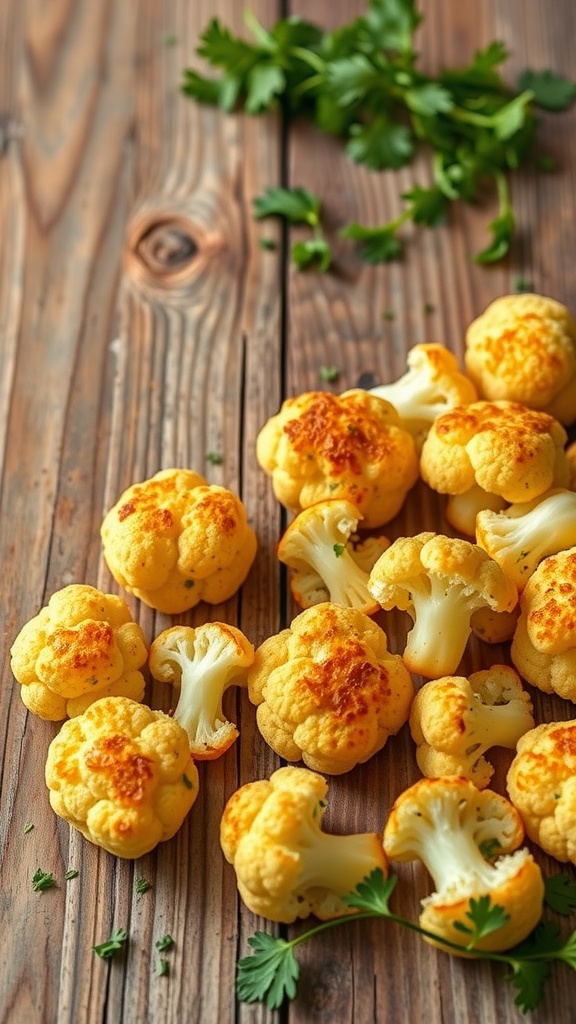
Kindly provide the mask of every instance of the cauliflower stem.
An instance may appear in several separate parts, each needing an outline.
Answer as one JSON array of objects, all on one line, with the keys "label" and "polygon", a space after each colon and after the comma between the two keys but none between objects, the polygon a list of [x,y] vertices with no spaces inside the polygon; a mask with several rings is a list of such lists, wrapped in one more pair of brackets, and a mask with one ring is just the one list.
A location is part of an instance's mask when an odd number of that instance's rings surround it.
[{"label": "cauliflower stem", "polygon": [[426,674],[433,678],[450,674],[461,659],[471,632],[470,619],[474,611],[486,605],[477,589],[471,585],[453,582],[447,576],[430,576],[418,582],[410,582],[410,592],[412,600],[414,624],[407,637],[404,659],[409,669],[418,672],[426,665]]}]

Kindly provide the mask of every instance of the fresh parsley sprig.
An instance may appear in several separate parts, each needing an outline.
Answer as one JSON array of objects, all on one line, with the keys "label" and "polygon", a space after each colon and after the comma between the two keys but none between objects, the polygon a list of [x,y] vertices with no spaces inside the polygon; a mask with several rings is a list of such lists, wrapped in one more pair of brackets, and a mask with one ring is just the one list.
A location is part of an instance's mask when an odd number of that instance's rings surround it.
[{"label": "fresh parsley sprig", "polygon": [[[359,240],[362,257],[373,263],[399,258],[404,246],[398,230],[408,221],[428,227],[442,222],[452,202],[477,202],[485,183],[492,183],[498,196],[499,212],[489,225],[491,240],[474,258],[480,263],[492,263],[506,255],[515,231],[515,218],[508,194],[507,175],[530,161],[537,130],[536,108],[559,112],[568,109],[576,99],[576,84],[551,70],[526,70],[520,77],[516,91],[508,85],[500,70],[509,55],[502,42],[494,41],[476,53],[465,67],[443,69],[434,77],[419,70],[413,35],[422,18],[413,0],[368,0],[366,13],[330,32],[296,16],[278,20],[268,32],[251,13],[246,18],[252,41],[235,36],[214,17],[202,35],[196,52],[221,73],[211,78],[191,69],[185,70],[182,91],[197,102],[218,104],[227,111],[242,109],[251,115],[279,108],[288,116],[307,116],[322,132],[341,137],[349,158],[375,171],[402,168],[413,160],[420,145],[426,145],[432,154],[433,184],[426,188],[418,186],[402,198],[409,204],[384,226],[349,224],[343,236]],[[301,267],[313,264],[327,270],[331,263],[325,238],[316,236],[307,243],[299,243],[292,255]]]},{"label": "fresh parsley sprig", "polygon": [[[362,919],[382,918],[410,929],[446,949],[461,952],[463,947],[477,957],[503,964],[509,969],[505,977],[516,990],[515,1003],[523,1013],[535,1009],[541,1001],[545,984],[555,961],[563,962],[576,971],[576,931],[565,940],[554,922],[542,921],[525,941],[507,952],[499,953],[478,949],[477,944],[488,935],[504,926],[510,917],[501,906],[492,903],[488,896],[470,900],[466,916],[470,924],[461,922],[456,925],[467,941],[460,945],[440,937],[392,911],[389,902],[398,878],[393,873],[386,879],[380,869],[375,869],[344,901],[348,906],[358,909],[359,913],[322,922],[289,940],[258,931],[247,940],[253,952],[239,960],[237,967],[236,989],[239,1000],[247,1002],[264,1002],[269,1009],[278,1009],[285,1000],[295,999],[300,970],[294,951],[297,946],[329,928]],[[574,887],[565,879],[555,884],[547,884],[548,892],[565,914],[574,897]]]},{"label": "fresh parsley sprig", "polygon": [[254,214],[257,220],[273,216],[278,216],[293,224],[306,224],[311,228],[313,233],[311,238],[293,243],[291,254],[292,261],[300,270],[314,265],[321,271],[328,270],[332,262],[332,254],[331,249],[324,235],[321,219],[321,200],[313,193],[301,187],[289,188],[267,188],[266,193],[254,199]]}]

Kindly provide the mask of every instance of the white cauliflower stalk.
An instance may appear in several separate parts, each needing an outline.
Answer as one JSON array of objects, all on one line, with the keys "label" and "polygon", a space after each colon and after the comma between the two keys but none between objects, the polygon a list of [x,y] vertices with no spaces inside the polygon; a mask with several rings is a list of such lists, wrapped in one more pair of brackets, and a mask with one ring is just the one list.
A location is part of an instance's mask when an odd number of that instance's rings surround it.
[{"label": "white cauliflower stalk", "polygon": [[471,380],[460,371],[456,357],[445,346],[436,343],[416,344],[407,354],[407,372],[394,382],[375,386],[369,392],[388,401],[398,410],[403,425],[413,436],[419,452],[431,425],[437,417],[452,408],[476,401],[478,397],[475,387]]},{"label": "white cauliflower stalk", "polygon": [[150,649],[149,664],[151,674],[157,680],[173,683],[180,691],[173,717],[187,731],[193,756],[199,760],[212,760],[222,755],[236,740],[238,733],[236,726],[225,718],[222,706],[224,692],[233,685],[246,687],[248,670],[254,659],[254,647],[239,630],[225,623],[211,622],[198,627],[176,626],[167,629],[154,640]]},{"label": "white cauliflower stalk", "polygon": [[[291,569],[290,588],[296,602],[302,609],[328,601],[342,606],[355,608],[370,615],[380,608],[368,589],[369,570],[389,543],[386,538],[371,538],[370,547],[363,550],[363,542],[354,544],[355,533],[361,516],[355,506],[347,500],[333,499],[316,504],[298,514],[280,540],[277,550],[278,558]],[[372,561],[368,569],[364,567],[371,557]]]},{"label": "white cauliflower stalk", "polygon": [[513,504],[500,514],[488,511],[479,512],[476,522],[476,541],[502,568],[521,591],[543,558],[576,545],[576,492],[558,488],[549,491],[531,502]]}]

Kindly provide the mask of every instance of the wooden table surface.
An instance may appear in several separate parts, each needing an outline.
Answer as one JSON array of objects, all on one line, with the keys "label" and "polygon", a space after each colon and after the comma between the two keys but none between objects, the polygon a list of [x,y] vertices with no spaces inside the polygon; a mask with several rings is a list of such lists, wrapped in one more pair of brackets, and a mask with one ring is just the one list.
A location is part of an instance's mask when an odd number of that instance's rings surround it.
[{"label": "wooden table surface", "polygon": [[[166,1024],[328,1021],[332,1024],[413,1021],[505,1024],[522,1019],[500,969],[435,952],[407,931],[379,922],[357,922],[319,937],[301,950],[302,975],[298,998],[281,1014],[235,1002],[233,977],[248,936],[263,924],[238,901],[234,874],[219,852],[218,829],[223,804],[240,783],[267,776],[280,762],[257,733],[253,708],[245,695],[227,708],[242,730],[237,744],[218,762],[200,764],[200,796],[177,836],[137,862],[119,860],[90,844],[51,813],[44,781],[45,752],[58,727],[27,714],[10,671],[9,648],[20,628],[63,585],[82,581],[118,593],[102,558],[99,529],[103,515],[125,487],[167,466],[191,467],[242,495],[259,538],[259,554],[240,596],[217,608],[202,607],[175,620],[195,624],[215,617],[239,625],[255,645],[287,624],[294,613],[274,549],[286,520],[254,455],[256,433],[285,396],[312,389],[344,390],[366,380],[391,381],[404,372],[406,351],[417,342],[441,341],[462,357],[465,327],[494,297],[513,291],[520,276],[542,293],[576,306],[576,112],[541,117],[540,145],[562,165],[556,175],[517,174],[511,184],[520,231],[508,260],[486,269],[468,259],[484,242],[494,203],[455,209],[447,227],[410,233],[404,262],[369,267],[337,232],[346,221],[380,224],[398,212],[401,192],[431,179],[426,155],[400,173],[372,174],[347,161],[339,142],[298,124],[284,137],[276,116],[250,118],[196,105],[179,93],[183,67],[201,66],[195,54],[199,36],[213,14],[241,33],[245,0],[55,0],[8,0],[0,5],[0,214],[0,453],[2,477],[0,540],[2,642],[0,842],[0,1021],[4,1024]],[[570,0],[423,0],[419,47],[426,68],[466,63],[476,49],[499,38],[513,53],[505,67],[510,81],[525,66],[574,73],[576,52],[576,8]],[[371,762],[330,782],[327,831],[381,830],[394,796],[419,776],[406,727]],[[253,220],[252,202],[268,185],[300,184],[320,194],[337,261],[331,273],[297,272],[286,259],[280,224]],[[266,26],[287,10],[332,28],[363,10],[360,0],[254,0],[249,6]],[[445,527],[440,501],[419,484],[388,534]],[[533,1021],[575,1022],[576,976],[560,966]],[[396,907],[413,918],[430,883],[420,866],[407,869]],[[127,598],[149,641],[173,621]],[[130,937],[121,956],[105,962],[91,951],[117,927]],[[508,659],[507,650],[470,645],[467,667]],[[159,976],[156,940],[167,932],[175,938],[168,977]],[[537,713],[570,719],[573,707],[535,695]],[[32,892],[31,877],[38,867],[53,873],[59,885],[43,893]],[[148,684],[147,699],[155,708],[171,706],[165,686]],[[340,368],[337,385],[320,381],[322,364]],[[263,236],[279,241],[273,252],[259,246]],[[144,895],[134,891],[138,877],[152,884]],[[206,461],[207,452],[223,453],[219,466]],[[537,854],[546,871],[559,867]]]}]

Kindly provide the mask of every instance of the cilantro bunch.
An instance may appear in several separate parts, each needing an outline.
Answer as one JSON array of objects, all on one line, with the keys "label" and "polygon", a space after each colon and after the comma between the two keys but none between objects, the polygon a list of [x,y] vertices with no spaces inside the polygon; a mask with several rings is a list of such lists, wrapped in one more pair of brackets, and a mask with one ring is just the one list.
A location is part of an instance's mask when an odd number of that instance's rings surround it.
[{"label": "cilantro bunch", "polygon": [[[278,20],[268,32],[250,13],[245,17],[254,41],[236,37],[214,17],[203,33],[196,53],[222,72],[218,77],[207,77],[189,68],[184,72],[183,93],[201,103],[219,104],[226,111],[243,110],[253,115],[279,108],[287,117],[307,116],[321,131],[342,138],[349,158],[375,171],[401,168],[412,161],[421,143],[431,150],[433,185],[417,186],[403,195],[404,209],[386,225],[371,227],[355,223],[346,226],[343,236],[357,240],[366,261],[377,262],[398,258],[403,251],[399,230],[407,220],[424,227],[442,224],[453,201],[477,202],[486,183],[495,187],[499,212],[489,225],[491,240],[474,258],[481,264],[499,260],[507,253],[516,227],[509,194],[508,173],[528,163],[538,128],[535,107],[556,111],[568,109],[576,97],[576,84],[549,70],[524,72],[515,91],[508,86],[499,69],[509,55],[502,43],[495,41],[475,54],[467,67],[443,69],[435,78],[420,71],[413,36],[422,19],[413,0],[368,0],[367,12],[330,33],[296,16]],[[310,249],[322,269],[328,269],[331,260],[317,231]],[[299,253],[301,267],[310,264],[309,253]]]},{"label": "cilantro bunch", "polygon": [[[463,944],[459,946],[424,929],[420,925],[393,912],[390,907],[390,897],[398,879],[393,873],[386,879],[380,869],[376,869],[344,900],[347,905],[358,909],[359,913],[322,922],[290,940],[276,937],[260,930],[247,940],[253,952],[240,960],[237,966],[236,985],[238,999],[247,1002],[264,1002],[270,1010],[279,1008],[285,1000],[296,996],[300,968],[294,953],[295,947],[331,927],[369,918],[381,918],[408,928],[441,945],[445,950],[461,953],[463,948],[477,957],[499,963],[508,968],[506,978],[516,990],[515,1003],[523,1013],[533,1010],[540,1004],[553,963],[562,962],[576,971],[576,931],[564,940],[556,922],[543,920],[525,941],[504,953],[487,951],[477,948],[480,941],[506,924],[510,916],[501,906],[492,903],[489,896],[469,900],[468,925],[458,922],[455,926],[463,933]],[[566,875],[558,875],[545,880],[545,899],[549,908],[562,915],[569,915],[576,905],[576,887]]]}]

